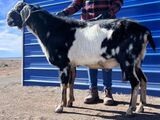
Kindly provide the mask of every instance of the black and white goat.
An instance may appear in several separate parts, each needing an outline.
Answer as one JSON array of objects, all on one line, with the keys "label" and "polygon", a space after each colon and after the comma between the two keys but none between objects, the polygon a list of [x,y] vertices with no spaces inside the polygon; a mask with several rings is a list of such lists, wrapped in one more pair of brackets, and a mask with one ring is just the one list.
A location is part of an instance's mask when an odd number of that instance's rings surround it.
[{"label": "black and white goat", "polygon": [[[16,26],[21,29],[23,26],[27,26],[30,31],[37,37],[42,49],[45,54],[48,61],[52,64],[56,66],[60,69],[60,74],[62,93],[62,100],[60,104],[56,109],[56,112],[62,112],[64,106],[72,106],[74,99],[73,91],[74,81],[74,68],[77,66],[87,66],[91,68],[99,68],[110,69],[119,65],[123,74],[123,78],[130,81],[132,92],[130,103],[129,107],[127,111],[127,115],[131,115],[136,108],[136,104],[139,87],[141,88],[140,91],[141,96],[139,108],[138,107],[137,112],[143,112],[143,107],[146,102],[146,84],[147,80],[144,74],[141,69],[141,61],[143,60],[146,49],[148,42],[155,51],[155,45],[152,39],[150,31],[145,27],[131,20],[127,19],[119,19],[103,20],[92,22],[86,22],[67,18],[63,18],[50,14],[46,11],[34,6],[20,1],[8,15],[7,21],[9,26]],[[69,100],[67,101],[66,91],[69,86]]]}]

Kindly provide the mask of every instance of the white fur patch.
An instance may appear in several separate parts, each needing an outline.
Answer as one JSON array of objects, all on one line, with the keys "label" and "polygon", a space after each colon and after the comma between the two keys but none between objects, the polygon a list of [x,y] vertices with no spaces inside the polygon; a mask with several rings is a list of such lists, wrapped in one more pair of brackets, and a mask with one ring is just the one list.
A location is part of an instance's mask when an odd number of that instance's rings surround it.
[{"label": "white fur patch", "polygon": [[68,47],[68,45],[69,44],[65,43],[65,46]]},{"label": "white fur patch", "polygon": [[125,61],[125,65],[128,66],[130,65],[128,61]]},{"label": "white fur patch", "polygon": [[129,50],[132,50],[133,48],[133,44],[130,44],[129,46]]},{"label": "white fur patch", "polygon": [[58,58],[61,59],[63,57],[60,55],[58,55]]},{"label": "white fur patch", "polygon": [[147,32],[144,36],[144,41],[147,42],[148,40],[147,41],[148,34]]},{"label": "white fur patch", "polygon": [[102,53],[100,54],[105,53],[106,53],[107,47],[105,47],[101,49]]},{"label": "white fur patch", "polygon": [[12,26],[14,26],[15,25],[13,21],[11,25]]},{"label": "white fur patch", "polygon": [[65,76],[69,75],[67,73],[67,68],[66,66],[63,70],[63,72],[65,75]]},{"label": "white fur patch", "polygon": [[109,40],[112,36],[113,30],[111,28],[110,30],[108,30],[107,37]]},{"label": "white fur patch", "polygon": [[48,31],[46,35],[48,39],[49,35],[50,37],[50,32]]},{"label": "white fur patch", "polygon": [[15,21],[12,19],[14,18],[9,17],[8,21],[11,22]]},{"label": "white fur patch", "polygon": [[107,47],[103,48],[101,48],[101,45],[104,39],[107,38],[109,39],[111,37],[113,30],[107,30],[103,28],[99,28],[101,27],[98,25],[92,25],[94,26],[89,26],[85,28],[78,28],[76,31],[75,36],[75,40],[68,53],[68,58],[69,56],[70,61],[77,65],[88,65],[97,64],[99,61],[106,60],[100,55],[106,51]]},{"label": "white fur patch", "polygon": [[15,25],[13,21],[14,21],[13,18],[9,17],[8,22],[12,22],[11,25],[12,26],[14,26]]},{"label": "white fur patch", "polygon": [[116,54],[118,54],[120,50],[120,47],[117,47],[116,50]]},{"label": "white fur patch", "polygon": [[42,50],[46,57],[49,63],[49,54],[46,48],[42,43],[41,40],[38,39],[38,41],[42,49]]},{"label": "white fur patch", "polygon": [[31,29],[32,28],[27,27],[30,32],[35,35],[37,39],[39,44],[40,44],[41,48],[47,59],[50,64],[49,59],[49,55],[48,51],[41,41],[37,35],[37,34],[34,33]]},{"label": "white fur patch", "polygon": [[108,59],[112,57],[111,55],[107,55],[106,58],[108,58]]},{"label": "white fur patch", "polygon": [[111,50],[112,57],[113,56],[115,56],[116,52],[114,48]]}]

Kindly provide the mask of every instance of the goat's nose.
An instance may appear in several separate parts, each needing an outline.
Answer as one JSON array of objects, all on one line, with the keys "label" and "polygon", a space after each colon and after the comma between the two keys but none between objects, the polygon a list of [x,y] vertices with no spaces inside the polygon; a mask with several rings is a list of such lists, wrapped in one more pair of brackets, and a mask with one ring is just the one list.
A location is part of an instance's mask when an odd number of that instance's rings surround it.
[{"label": "goat's nose", "polygon": [[14,26],[14,20],[12,18],[8,18],[7,21],[8,25],[10,26]]}]

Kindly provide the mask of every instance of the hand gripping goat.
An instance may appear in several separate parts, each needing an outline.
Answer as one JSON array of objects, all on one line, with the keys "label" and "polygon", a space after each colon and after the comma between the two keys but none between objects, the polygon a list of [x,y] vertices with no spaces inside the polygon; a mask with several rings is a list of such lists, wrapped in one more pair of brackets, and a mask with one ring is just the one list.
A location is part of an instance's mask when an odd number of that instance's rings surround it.
[{"label": "hand gripping goat", "polygon": [[[72,106],[74,99],[73,90],[74,82],[75,66],[87,66],[91,68],[103,68],[110,69],[117,66],[121,67],[123,77],[125,80],[129,80],[132,88],[130,104],[128,109],[126,113],[128,115],[132,115],[133,111],[141,112],[143,111],[143,107],[146,102],[146,84],[147,80],[141,68],[141,63],[144,57],[144,56],[148,42],[155,51],[155,45],[152,38],[151,33],[147,28],[131,20],[127,19],[117,19],[103,20],[92,22],[87,22],[66,18],[62,18],[51,14],[44,10],[39,7],[34,6],[23,2],[19,2],[9,14],[7,19],[8,25],[12,27],[16,26],[19,28],[26,26],[37,38],[48,61],[53,65],[57,66],[60,71],[61,86],[62,92],[62,96],[60,105],[56,108],[56,112],[62,112],[64,106]],[[136,109],[137,96],[139,88],[140,86],[140,106]],[[67,87],[69,87],[69,98],[67,102]]]}]

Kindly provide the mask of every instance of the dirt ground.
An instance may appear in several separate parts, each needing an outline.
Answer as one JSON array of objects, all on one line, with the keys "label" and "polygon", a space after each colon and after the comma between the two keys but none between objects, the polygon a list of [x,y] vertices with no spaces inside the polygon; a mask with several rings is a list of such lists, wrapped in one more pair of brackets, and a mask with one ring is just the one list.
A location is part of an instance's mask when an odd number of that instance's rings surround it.
[{"label": "dirt ground", "polygon": [[[76,101],[74,103],[73,108],[64,108],[64,113],[59,114],[54,112],[54,111],[60,100],[60,87],[23,87],[21,84],[21,69],[20,65],[21,61],[19,60],[0,60],[0,120],[105,120],[103,119],[110,120],[160,120],[160,97],[147,97],[147,105],[145,108],[145,112],[140,114],[135,114],[131,117],[126,117],[125,114],[129,104],[130,96],[126,95],[115,94],[113,95],[118,104],[114,106],[106,106],[102,103],[91,105],[87,105],[83,103],[83,99],[87,94],[87,90],[75,90],[75,97]],[[104,93],[100,92],[101,98],[103,98],[103,94]]]}]

